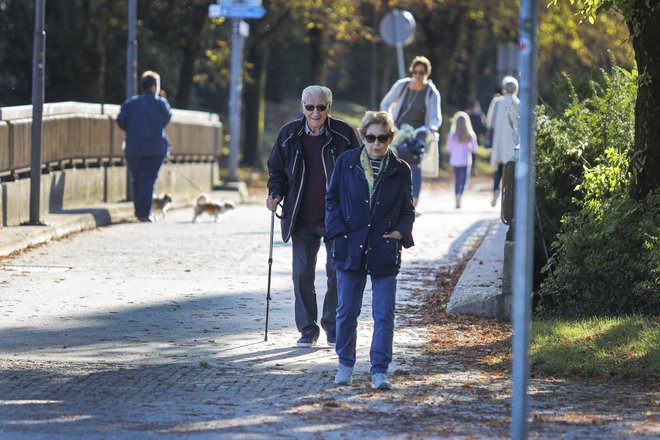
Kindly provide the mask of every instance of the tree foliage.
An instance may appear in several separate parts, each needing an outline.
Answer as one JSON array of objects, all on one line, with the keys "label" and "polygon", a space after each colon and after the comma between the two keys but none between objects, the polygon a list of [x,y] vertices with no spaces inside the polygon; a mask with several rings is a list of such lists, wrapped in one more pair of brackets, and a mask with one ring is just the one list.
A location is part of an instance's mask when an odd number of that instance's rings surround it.
[{"label": "tree foliage", "polygon": [[[272,140],[263,138],[266,103],[297,99],[303,87],[312,83],[323,83],[331,87],[338,102],[349,101],[364,107],[375,107],[398,76],[395,49],[384,44],[379,35],[379,21],[394,8],[409,10],[417,21],[417,31],[413,43],[405,48],[405,65],[417,54],[427,55],[433,63],[432,79],[439,88],[443,99],[443,111],[450,114],[476,97],[486,106],[501,79],[495,69],[497,44],[518,41],[519,2],[515,0],[292,0],[263,0],[267,14],[261,20],[248,20],[251,35],[245,40],[243,140],[244,164],[260,166]],[[176,107],[217,111],[226,120],[228,94],[231,35],[230,20],[207,18],[207,6],[214,0],[138,0],[138,69],[160,71],[168,97]],[[46,101],[75,100],[119,103],[124,99],[127,0],[73,0],[47,2]],[[541,11],[539,37],[539,92],[544,102],[557,105],[554,89],[561,71],[569,72],[578,89],[589,83],[588,79],[613,60],[618,65],[632,67],[626,28],[616,13],[598,15],[594,26],[578,26],[575,11],[566,1]],[[0,105],[28,104],[30,100],[32,30],[34,17],[33,1],[0,0],[0,25],[4,38],[0,39]]]},{"label": "tree foliage", "polygon": [[[583,18],[594,24],[603,13],[614,9],[622,15],[629,30],[637,67],[640,73],[638,81],[638,89],[635,113],[635,143],[631,164],[634,171],[630,188],[631,195],[640,200],[660,188],[660,175],[657,171],[660,167],[660,144],[656,141],[660,136],[660,120],[656,117],[660,112],[660,57],[657,52],[660,42],[660,2],[645,0],[569,0]],[[551,0],[549,5],[557,5],[559,0]]]},{"label": "tree foliage", "polygon": [[538,115],[538,136],[537,190],[539,237],[552,243],[552,255],[547,264],[549,275],[540,289],[540,312],[568,316],[584,316],[600,314],[613,315],[635,312],[657,314],[660,310],[660,196],[652,193],[640,204],[628,196],[631,173],[630,161],[634,136],[634,109],[636,93],[636,76],[620,69],[603,74],[603,85],[592,82],[590,96],[580,99],[574,91],[569,92],[569,104],[561,115],[551,116],[543,106]]}]

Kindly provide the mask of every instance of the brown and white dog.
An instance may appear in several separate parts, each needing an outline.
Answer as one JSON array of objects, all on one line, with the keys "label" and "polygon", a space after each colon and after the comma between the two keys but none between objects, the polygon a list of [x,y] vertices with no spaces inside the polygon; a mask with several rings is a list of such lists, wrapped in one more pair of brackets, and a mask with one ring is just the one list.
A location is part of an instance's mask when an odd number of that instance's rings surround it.
[{"label": "brown and white dog", "polygon": [[197,199],[194,208],[194,216],[192,222],[196,223],[197,219],[201,214],[206,213],[214,217],[215,222],[218,223],[219,215],[235,208],[235,204],[231,201],[213,201],[208,194],[202,194]]},{"label": "brown and white dog", "polygon": [[152,214],[155,219],[164,218],[167,211],[171,208],[172,202],[172,196],[168,193],[163,193],[159,195],[153,195],[153,201]]}]

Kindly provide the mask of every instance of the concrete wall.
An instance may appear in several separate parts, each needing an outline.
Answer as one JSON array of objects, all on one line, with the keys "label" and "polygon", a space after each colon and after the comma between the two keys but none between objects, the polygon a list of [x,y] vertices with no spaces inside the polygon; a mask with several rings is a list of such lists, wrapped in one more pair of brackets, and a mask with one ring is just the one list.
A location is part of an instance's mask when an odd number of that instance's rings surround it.
[{"label": "concrete wall", "polygon": [[[93,207],[97,207],[104,203],[123,202],[126,197],[126,169],[123,165],[91,168],[71,168],[42,175],[40,200],[41,214]],[[156,192],[170,192],[176,201],[186,200],[191,202],[200,192],[209,192],[212,188],[213,167],[218,166],[214,163],[180,163],[163,165],[157,183]],[[30,179],[20,179],[15,181],[0,183],[0,218],[2,226],[14,226],[29,221],[30,189]]]}]

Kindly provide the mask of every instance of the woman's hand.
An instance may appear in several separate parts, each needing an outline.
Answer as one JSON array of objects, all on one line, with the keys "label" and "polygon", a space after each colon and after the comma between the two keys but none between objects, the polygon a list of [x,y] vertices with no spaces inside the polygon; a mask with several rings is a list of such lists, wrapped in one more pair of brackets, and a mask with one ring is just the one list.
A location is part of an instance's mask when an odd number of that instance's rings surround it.
[{"label": "woman's hand", "polygon": [[392,238],[398,241],[402,240],[402,236],[400,232],[395,230],[396,231],[392,231],[383,235],[383,238]]}]

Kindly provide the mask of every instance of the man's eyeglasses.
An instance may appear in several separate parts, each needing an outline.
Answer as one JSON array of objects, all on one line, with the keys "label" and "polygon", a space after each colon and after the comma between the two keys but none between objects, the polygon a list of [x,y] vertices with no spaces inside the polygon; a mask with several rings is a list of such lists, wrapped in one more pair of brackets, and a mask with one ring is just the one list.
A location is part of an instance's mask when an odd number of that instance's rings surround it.
[{"label": "man's eyeglasses", "polygon": [[364,136],[366,142],[372,144],[370,143],[374,143],[377,139],[380,143],[385,143],[392,137],[389,134],[377,135],[368,134]]},{"label": "man's eyeglasses", "polygon": [[303,106],[307,111],[312,112],[313,112],[315,108],[320,112],[324,112],[329,107],[325,104],[323,104],[315,105],[307,104]]},{"label": "man's eyeglasses", "polygon": [[426,75],[426,71],[424,70],[413,70],[413,75]]}]

